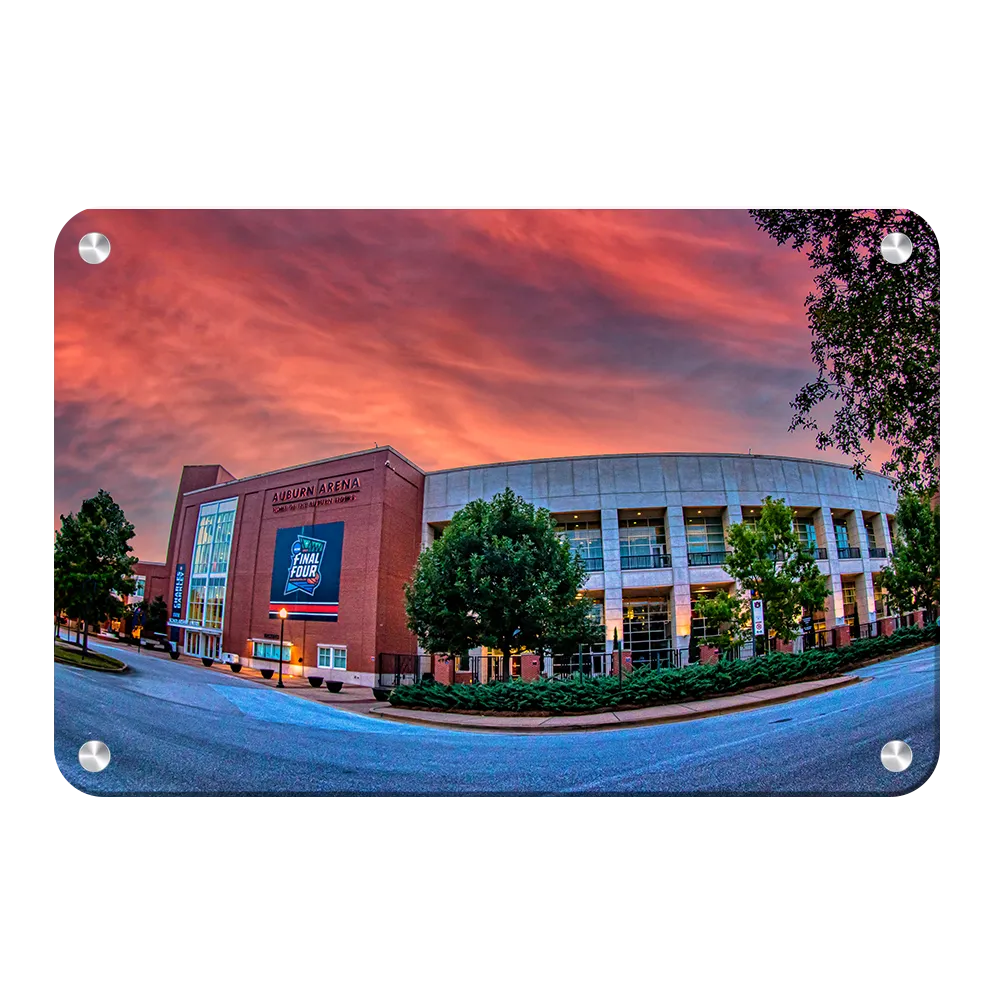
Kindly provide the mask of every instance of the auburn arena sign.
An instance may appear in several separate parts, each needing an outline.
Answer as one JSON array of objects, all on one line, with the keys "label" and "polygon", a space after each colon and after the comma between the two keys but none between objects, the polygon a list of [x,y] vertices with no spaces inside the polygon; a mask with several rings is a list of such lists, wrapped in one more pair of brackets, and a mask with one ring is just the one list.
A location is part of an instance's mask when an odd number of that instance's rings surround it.
[{"label": "auburn arena sign", "polygon": [[272,507],[275,512],[291,509],[300,509],[306,507],[353,501],[361,488],[360,478],[356,476],[323,480],[316,484],[310,484],[272,491]]}]

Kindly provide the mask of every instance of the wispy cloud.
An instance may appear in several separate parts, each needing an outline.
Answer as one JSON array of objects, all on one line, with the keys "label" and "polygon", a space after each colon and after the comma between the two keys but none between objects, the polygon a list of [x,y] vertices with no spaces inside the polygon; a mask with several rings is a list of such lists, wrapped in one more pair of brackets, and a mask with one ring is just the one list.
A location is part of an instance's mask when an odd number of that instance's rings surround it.
[{"label": "wispy cloud", "polygon": [[[240,476],[389,442],[424,468],[562,454],[638,450],[744,450],[814,456],[810,434],[787,434],[790,398],[812,372],[803,300],[812,284],[806,260],[759,233],[743,212],[174,212],[88,211],[68,222],[56,245],[56,516],[102,487],[110,490],[138,527],[137,553],[162,559],[181,465],[219,462]],[[75,251],[80,235],[93,229],[109,235],[113,254],[100,267],[83,264]]]}]

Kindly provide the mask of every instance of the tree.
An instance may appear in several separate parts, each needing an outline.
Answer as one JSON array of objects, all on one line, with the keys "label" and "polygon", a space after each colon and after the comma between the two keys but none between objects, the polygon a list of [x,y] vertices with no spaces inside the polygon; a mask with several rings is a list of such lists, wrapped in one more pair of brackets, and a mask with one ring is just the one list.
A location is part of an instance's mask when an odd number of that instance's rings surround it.
[{"label": "tree", "polygon": [[591,603],[578,595],[587,573],[582,559],[561,539],[547,510],[533,506],[508,488],[489,500],[474,500],[458,511],[441,536],[419,557],[412,581],[405,588],[408,626],[427,650],[460,655],[479,645],[500,650],[503,656],[502,677],[508,677],[511,652],[519,650],[544,650],[580,643],[603,642],[602,628],[591,618]]},{"label": "tree", "polygon": [[752,626],[749,604],[745,597],[720,589],[712,596],[701,596],[695,601],[694,608],[699,617],[705,619],[710,632],[710,638],[722,654],[737,650],[750,639],[752,634]]},{"label": "tree", "polygon": [[940,509],[930,494],[908,491],[899,496],[896,521],[896,538],[889,563],[881,574],[881,582],[888,594],[888,603],[895,612],[902,613],[920,608],[931,609],[939,606],[940,592]]},{"label": "tree", "polygon": [[[816,379],[801,389],[791,404],[795,414],[789,430],[801,427],[817,430],[816,442],[820,450],[835,446],[855,460],[855,475],[862,479],[872,441],[880,439],[892,448],[880,471],[904,488],[934,488],[939,481],[940,413],[939,337],[939,255],[936,235],[920,216],[905,210],[752,210],[757,225],[780,244],[790,241],[795,251],[805,250],[815,274],[816,289],[805,301],[812,338],[811,356],[819,371]],[[879,247],[885,234],[902,231],[913,243],[913,252],[904,264],[891,264],[882,257]],[[837,404],[829,429],[819,430],[814,413],[828,400]]]},{"label": "tree", "polygon": [[166,633],[169,610],[162,595],[157,595],[147,607],[146,624],[144,628],[144,634],[156,635]]},{"label": "tree", "polygon": [[725,570],[734,578],[740,589],[738,596],[744,603],[756,597],[764,601],[765,626],[782,640],[790,640],[796,632],[803,609],[810,613],[823,607],[828,592],[823,578],[809,548],[801,543],[795,529],[793,511],[781,500],[766,496],[759,517],[755,522],[739,522],[730,527],[726,538],[730,549],[723,563]]},{"label": "tree", "polygon": [[129,542],[134,536],[134,528],[109,493],[101,489],[95,497],[84,500],[79,513],[60,516],[61,526],[55,537],[55,593],[57,601],[70,616],[82,619],[84,623],[83,653],[87,652],[87,624],[120,612],[121,598],[133,594],[136,583],[131,569],[138,560],[130,554],[132,550]]}]

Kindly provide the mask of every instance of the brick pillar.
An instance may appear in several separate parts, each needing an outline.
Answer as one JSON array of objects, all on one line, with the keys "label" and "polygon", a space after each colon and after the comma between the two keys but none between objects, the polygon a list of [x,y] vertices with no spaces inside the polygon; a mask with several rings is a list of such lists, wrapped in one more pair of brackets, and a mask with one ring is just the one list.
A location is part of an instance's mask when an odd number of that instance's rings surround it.
[{"label": "brick pillar", "polygon": [[434,654],[433,665],[433,671],[434,679],[439,683],[450,685],[454,682],[454,659],[450,655],[444,654]]},{"label": "brick pillar", "polygon": [[889,617],[880,620],[880,635],[885,636],[890,636],[894,633],[895,627],[895,621],[893,617]]},{"label": "brick pillar", "polygon": [[623,650],[619,652],[613,652],[612,657],[612,675],[617,677],[619,670],[619,662],[623,673],[630,673],[632,669],[632,655],[630,650]]},{"label": "brick pillar", "polygon": [[793,646],[794,644],[792,640],[785,640],[778,638],[776,641],[776,651],[780,652],[789,653],[793,652]]},{"label": "brick pillar", "polygon": [[538,680],[541,672],[541,658],[536,654],[521,654],[520,661],[520,676],[522,681],[530,682]]},{"label": "brick pillar", "polygon": [[717,648],[710,646],[703,645],[699,647],[700,663],[705,664],[714,665],[718,663],[718,652]]},{"label": "brick pillar", "polygon": [[850,645],[851,641],[850,628],[849,624],[837,626],[834,630],[836,634],[836,644],[837,648]]},{"label": "brick pillar", "polygon": [[914,611],[914,625],[919,628],[924,628],[924,613],[922,610]]}]

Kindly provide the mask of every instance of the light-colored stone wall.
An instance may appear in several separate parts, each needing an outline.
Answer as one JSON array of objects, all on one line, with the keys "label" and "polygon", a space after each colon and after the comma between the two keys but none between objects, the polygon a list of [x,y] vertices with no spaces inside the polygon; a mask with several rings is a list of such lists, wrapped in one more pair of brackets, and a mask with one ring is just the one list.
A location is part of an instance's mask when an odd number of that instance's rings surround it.
[{"label": "light-colored stone wall", "polygon": [[[430,524],[446,524],[457,510],[473,499],[491,497],[508,486],[524,498],[557,514],[596,511],[602,524],[604,571],[588,578],[586,589],[604,593],[605,619],[609,641],[616,626],[622,635],[623,601],[631,590],[657,588],[670,596],[675,647],[687,647],[690,637],[690,585],[732,584],[731,578],[719,567],[688,567],[684,524],[684,508],[721,508],[726,526],[742,518],[742,507],[759,507],[765,495],[783,499],[789,506],[814,511],[818,546],[827,548],[829,558],[819,563],[831,591],[826,610],[828,628],[844,623],[841,578],[855,578],[862,621],[874,612],[873,576],[886,564],[884,559],[870,559],[864,520],[876,516],[876,541],[889,547],[886,515],[896,512],[896,493],[887,479],[872,472],[859,481],[849,467],[821,461],[769,456],[664,453],[599,456],[518,462],[426,473],[424,505],[425,543],[431,539]],[[622,570],[619,554],[619,510],[664,509],[671,568],[654,570]],[[839,560],[832,523],[833,511],[846,512],[852,544],[861,548],[861,559]]]}]

